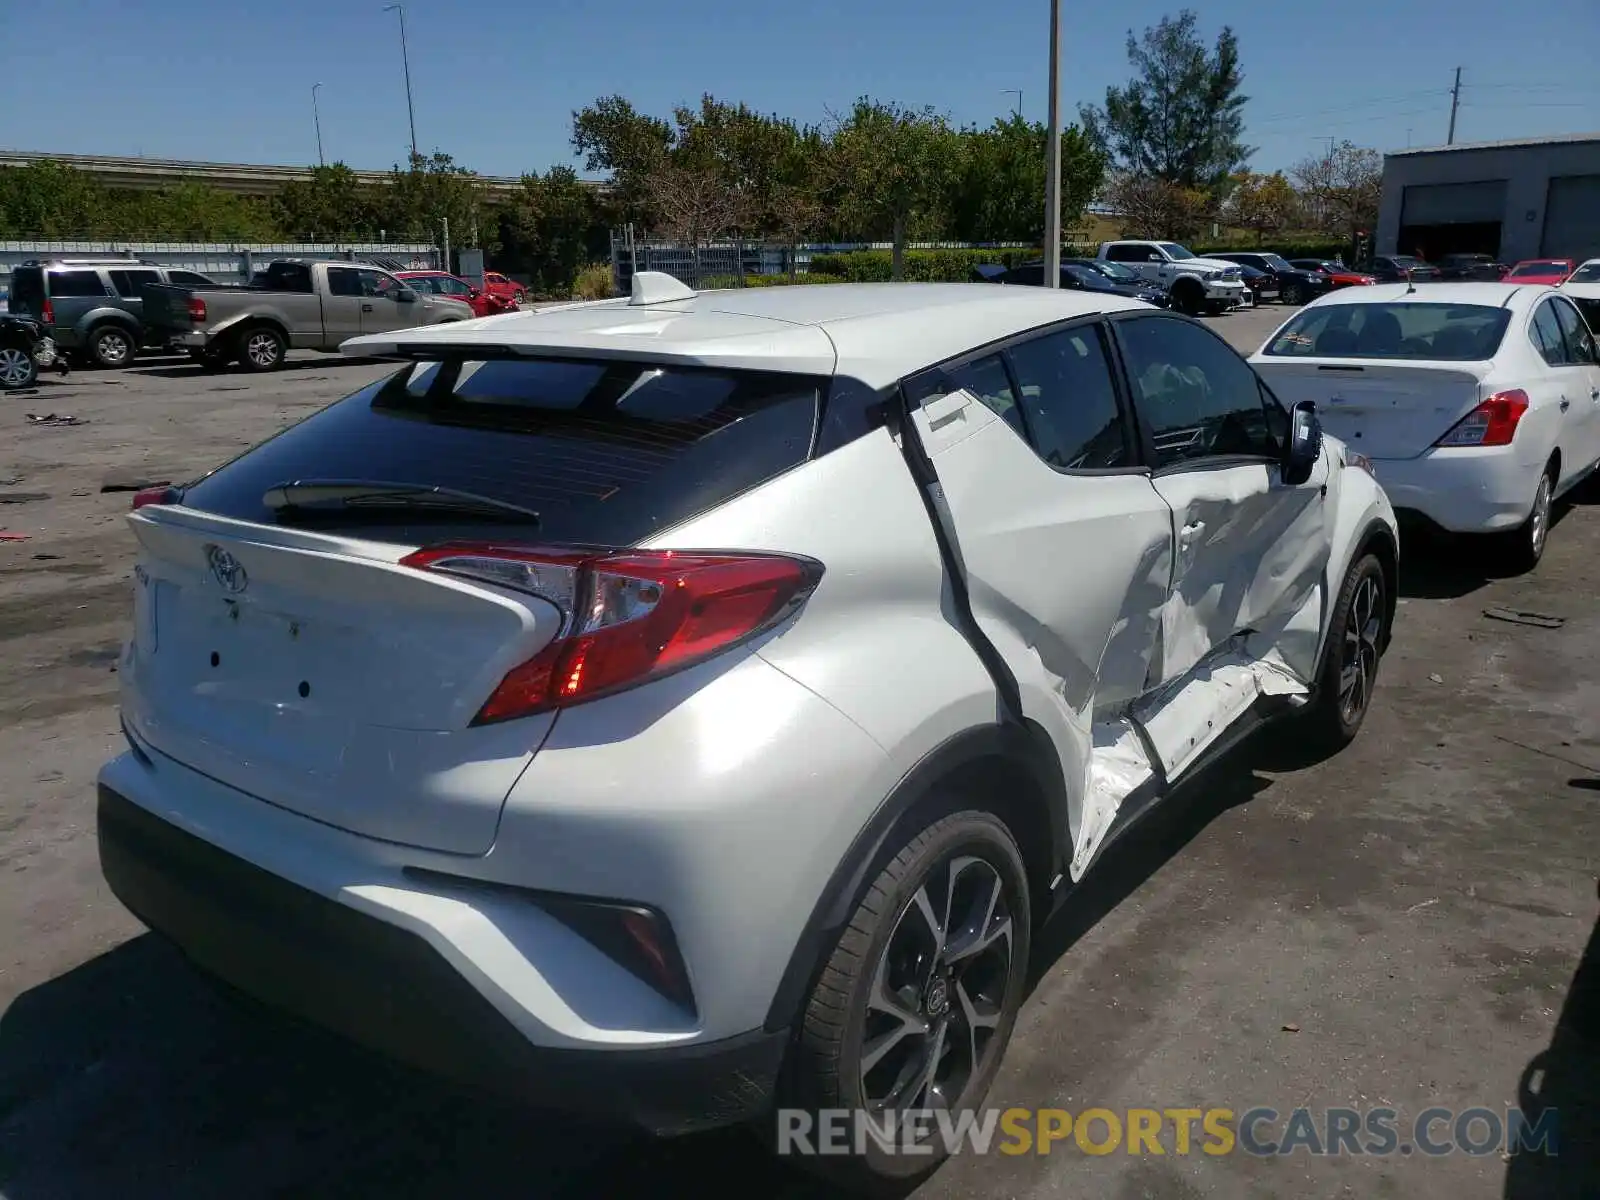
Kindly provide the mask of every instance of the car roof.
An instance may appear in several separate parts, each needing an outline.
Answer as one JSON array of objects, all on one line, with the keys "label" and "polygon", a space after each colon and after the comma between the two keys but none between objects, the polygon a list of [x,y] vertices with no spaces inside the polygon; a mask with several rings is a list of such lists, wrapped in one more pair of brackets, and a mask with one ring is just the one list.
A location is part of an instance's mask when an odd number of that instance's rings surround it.
[{"label": "car roof", "polygon": [[426,356],[488,347],[532,354],[573,354],[740,369],[849,376],[873,387],[886,386],[925,367],[1025,331],[1080,316],[1147,307],[1143,302],[1109,293],[974,284],[895,283],[811,285],[707,291],[657,303],[634,304],[624,299],[572,304],[445,325],[357,337],[342,344],[345,353],[357,356]]},{"label": "car roof", "polygon": [[1334,305],[1410,302],[1515,307],[1535,294],[1556,290],[1546,286],[1483,281],[1479,282],[1430,282],[1414,288],[1405,283],[1393,283],[1337,290],[1317,299],[1310,307],[1326,307]]}]

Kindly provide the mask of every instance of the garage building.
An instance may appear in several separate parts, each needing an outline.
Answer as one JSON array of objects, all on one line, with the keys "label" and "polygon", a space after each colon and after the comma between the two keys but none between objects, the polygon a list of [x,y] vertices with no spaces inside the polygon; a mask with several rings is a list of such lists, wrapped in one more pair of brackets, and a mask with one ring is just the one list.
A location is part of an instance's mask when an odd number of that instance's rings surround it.
[{"label": "garage building", "polygon": [[1378,254],[1415,254],[1431,261],[1451,252],[1489,253],[1505,264],[1536,257],[1600,258],[1600,133],[1568,136],[1465,144],[1400,151],[1385,155],[1375,249]]}]

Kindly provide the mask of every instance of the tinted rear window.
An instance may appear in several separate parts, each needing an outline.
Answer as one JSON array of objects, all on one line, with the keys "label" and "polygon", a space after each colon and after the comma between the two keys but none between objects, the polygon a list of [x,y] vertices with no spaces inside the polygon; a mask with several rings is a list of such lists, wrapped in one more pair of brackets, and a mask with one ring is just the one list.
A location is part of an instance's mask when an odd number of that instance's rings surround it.
[{"label": "tinted rear window", "polygon": [[1600,262],[1582,264],[1571,276],[1569,282],[1577,283],[1594,282],[1600,282]]},{"label": "tinted rear window", "polygon": [[43,273],[39,267],[16,267],[11,274],[9,297],[11,306],[14,312],[25,305],[31,311],[36,311],[38,304],[44,299],[43,282]]},{"label": "tinted rear window", "polygon": [[1401,302],[1330,305],[1305,309],[1291,320],[1266,349],[1268,355],[1370,359],[1478,361],[1494,356],[1509,322],[1509,310],[1491,306]]},{"label": "tinted rear window", "polygon": [[717,505],[807,460],[823,389],[817,379],[759,373],[732,373],[596,361],[515,359],[483,362],[420,362],[329,407],[212,472],[186,491],[185,504],[228,517],[271,524],[279,519],[262,501],[267,489],[294,481],[368,481],[451,488],[539,511],[541,538],[556,542],[629,545]]},{"label": "tinted rear window", "polygon": [[49,278],[49,290],[52,297],[97,297],[106,295],[106,290],[98,273],[90,270],[64,271],[51,272]]}]

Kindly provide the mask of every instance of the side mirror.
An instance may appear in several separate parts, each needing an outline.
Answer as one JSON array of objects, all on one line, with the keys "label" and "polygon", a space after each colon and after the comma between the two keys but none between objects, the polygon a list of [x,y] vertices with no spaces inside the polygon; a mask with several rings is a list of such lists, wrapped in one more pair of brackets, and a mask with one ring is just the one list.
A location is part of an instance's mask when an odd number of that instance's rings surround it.
[{"label": "side mirror", "polygon": [[410,303],[416,301],[417,297],[417,292],[410,288],[399,288],[395,294],[396,301],[404,303]]},{"label": "side mirror", "polygon": [[1305,401],[1295,405],[1291,413],[1288,441],[1281,466],[1282,482],[1288,486],[1299,486],[1307,482],[1321,456],[1323,445],[1323,430],[1313,402]]}]

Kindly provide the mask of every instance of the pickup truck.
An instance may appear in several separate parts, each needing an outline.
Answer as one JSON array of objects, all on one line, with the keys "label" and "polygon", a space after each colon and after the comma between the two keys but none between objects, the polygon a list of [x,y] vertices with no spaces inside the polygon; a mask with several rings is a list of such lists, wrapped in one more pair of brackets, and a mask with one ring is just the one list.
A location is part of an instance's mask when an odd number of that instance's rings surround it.
[{"label": "pickup truck", "polygon": [[194,359],[210,367],[236,361],[248,372],[272,371],[283,365],[289,348],[335,352],[344,341],[359,335],[471,319],[474,313],[464,301],[411,289],[389,272],[370,265],[339,260],[310,262],[281,260],[270,263],[257,282],[247,286],[196,287],[148,284],[144,288],[144,322],[164,340],[187,350]]},{"label": "pickup truck", "polygon": [[1243,304],[1245,289],[1238,263],[1197,256],[1180,244],[1160,241],[1124,240],[1101,243],[1097,255],[1098,260],[1121,263],[1169,295],[1172,307],[1191,316],[1206,312],[1216,315]]}]

